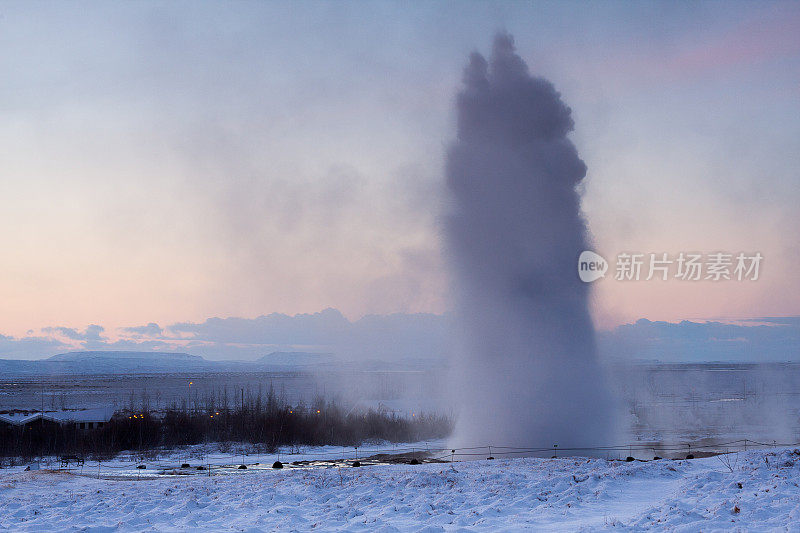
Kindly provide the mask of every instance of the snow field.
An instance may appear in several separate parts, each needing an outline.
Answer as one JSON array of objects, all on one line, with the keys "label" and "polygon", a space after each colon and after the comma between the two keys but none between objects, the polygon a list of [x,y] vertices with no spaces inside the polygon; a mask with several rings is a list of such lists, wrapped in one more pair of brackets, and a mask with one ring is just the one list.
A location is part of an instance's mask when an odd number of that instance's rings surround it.
[{"label": "snow field", "polygon": [[731,456],[727,464],[715,457],[683,461],[624,462],[582,458],[485,460],[450,464],[388,465],[354,468],[251,470],[239,475],[173,476],[144,480],[108,480],[55,471],[0,470],[0,529],[16,531],[411,531],[593,531],[600,530],[737,531],[800,531],[800,450],[754,451]]}]

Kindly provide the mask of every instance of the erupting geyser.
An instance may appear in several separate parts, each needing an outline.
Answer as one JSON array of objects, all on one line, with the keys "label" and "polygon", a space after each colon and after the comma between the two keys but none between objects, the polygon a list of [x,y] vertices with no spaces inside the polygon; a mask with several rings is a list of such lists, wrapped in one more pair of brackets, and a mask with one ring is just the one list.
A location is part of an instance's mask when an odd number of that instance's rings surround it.
[{"label": "erupting geyser", "polygon": [[586,175],[586,167],[567,135],[573,128],[571,112],[549,81],[531,76],[524,61],[516,54],[511,35],[498,34],[488,63],[479,53],[473,53],[464,73],[464,86],[457,98],[458,125],[457,139],[448,151],[446,177],[452,205],[446,223],[447,254],[453,274],[459,336],[462,342],[453,365],[456,378],[454,393],[459,412],[454,438],[457,445],[491,445],[580,447],[606,444],[611,428],[611,403],[602,379],[596,352],[593,326],[588,309],[589,286],[577,277],[577,258],[587,247],[586,227],[580,211],[580,199],[576,187]]}]

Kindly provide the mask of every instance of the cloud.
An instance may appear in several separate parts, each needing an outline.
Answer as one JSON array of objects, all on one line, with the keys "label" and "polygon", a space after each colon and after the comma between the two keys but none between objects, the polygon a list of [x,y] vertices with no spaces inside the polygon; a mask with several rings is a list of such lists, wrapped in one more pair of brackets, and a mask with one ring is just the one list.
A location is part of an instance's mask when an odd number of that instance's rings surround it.
[{"label": "cloud", "polygon": [[787,317],[760,317],[746,319],[741,322],[745,323],[758,323],[766,325],[785,325],[800,328],[800,316],[791,316]]},{"label": "cloud", "polygon": [[276,313],[251,319],[241,318],[211,318],[201,323],[179,323],[166,327],[168,332],[191,343],[198,353],[220,350],[226,353],[249,353],[262,355],[270,350],[299,348],[334,352],[346,359],[355,358],[371,358],[389,360],[404,358],[424,358],[441,359],[447,350],[446,316],[426,313],[375,315],[367,315],[357,321],[350,321],[335,309],[329,308],[317,313],[290,315]]},{"label": "cloud", "polygon": [[[313,351],[335,353],[343,359],[380,359],[388,361],[407,359],[427,360],[437,364],[453,351],[449,333],[450,316],[424,313],[373,314],[351,322],[336,309],[327,309],[318,313],[291,315],[275,314],[252,318],[212,318],[199,323],[185,322],[161,328],[154,323],[120,329],[120,338],[111,339],[100,334],[106,330],[100,325],[90,325],[82,331],[72,328],[56,327],[44,328],[41,333],[19,337],[0,335],[0,359],[39,359],[70,351],[81,350],[165,351],[186,352],[217,360],[251,360],[274,351]],[[665,322],[642,319],[598,334],[599,347],[605,358],[678,362],[727,361],[800,361],[800,316],[745,318],[735,322],[699,321]]]},{"label": "cloud", "polygon": [[122,330],[133,335],[158,337],[163,334],[163,329],[156,323],[151,322],[146,325],[122,328]]},{"label": "cloud", "polygon": [[77,329],[64,327],[46,327],[42,329],[42,332],[62,336],[70,340],[92,342],[106,340],[101,334],[105,331],[105,328],[99,325],[92,324],[87,326],[83,332],[78,331]]},{"label": "cloud", "polygon": [[0,334],[0,358],[11,359],[36,359],[45,357],[68,350],[71,346],[51,337],[29,336],[18,338]]},{"label": "cloud", "polygon": [[337,310],[329,308],[317,313],[309,314],[299,314],[292,316],[276,313],[251,319],[239,318],[210,318],[201,323],[179,323],[169,326],[168,330],[195,340],[222,343],[273,344],[300,344],[311,345],[332,343],[339,339],[351,323]]},{"label": "cloud", "polygon": [[78,340],[82,338],[83,334],[79,332],[74,328],[58,327],[46,327],[41,330],[45,333],[54,334],[63,336],[73,340]]},{"label": "cloud", "polygon": [[687,321],[675,322],[653,321],[641,319],[631,324],[622,325],[611,331],[599,333],[599,346],[606,357],[615,358],[677,362],[729,361],[734,362],[800,361],[800,316],[787,317],[755,318],[742,320],[737,323],[729,323],[716,321],[700,322]]},{"label": "cloud", "polygon": [[664,68],[678,75],[685,76],[720,69],[777,61],[783,58],[794,56],[800,41],[797,30],[800,19],[800,12],[794,10],[787,12],[773,12],[765,16],[748,17],[735,27],[729,29],[718,35],[710,35],[679,53],[666,62]]},{"label": "cloud", "polygon": [[441,361],[448,348],[447,333],[447,316],[426,313],[377,315],[367,315],[357,321],[350,321],[338,310],[330,308],[316,313],[289,315],[277,313],[253,318],[210,318],[200,323],[184,322],[162,327],[155,323],[121,328],[119,338],[111,339],[100,334],[105,331],[102,326],[90,325],[84,331],[63,327],[49,327],[42,330],[48,336],[19,338],[0,336],[0,358],[24,358],[37,359],[71,350],[181,351],[219,360],[252,360],[274,351],[313,351],[335,353],[343,360],[359,360],[374,359],[388,361],[408,359],[427,359],[431,361]]}]

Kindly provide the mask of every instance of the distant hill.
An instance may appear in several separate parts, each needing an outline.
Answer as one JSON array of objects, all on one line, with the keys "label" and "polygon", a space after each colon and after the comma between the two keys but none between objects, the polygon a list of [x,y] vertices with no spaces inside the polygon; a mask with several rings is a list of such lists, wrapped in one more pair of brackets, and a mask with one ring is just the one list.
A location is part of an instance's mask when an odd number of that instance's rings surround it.
[{"label": "distant hill", "polygon": [[200,356],[179,352],[105,351],[79,351],[59,354],[40,360],[8,360],[0,359],[0,375],[63,374],[67,375],[84,374],[119,374],[142,373],[197,372],[211,371],[216,372],[241,371],[285,370],[295,368],[306,368],[335,363],[335,359],[332,354],[324,353],[294,352],[273,352],[253,361],[210,361]]},{"label": "distant hill", "polygon": [[368,359],[351,360],[341,359],[331,353],[278,351],[267,354],[254,361],[221,361],[207,360],[200,356],[178,352],[100,351],[65,352],[42,360],[20,360],[0,359],[0,376],[25,375],[49,375],[126,374],[190,372],[292,371],[296,370],[323,371],[347,370],[352,371],[391,371],[415,369],[430,366],[429,362],[413,360],[394,361],[390,362]]},{"label": "distant hill", "polygon": [[153,373],[179,371],[189,371],[210,370],[216,368],[219,363],[208,361],[202,357],[185,353],[165,352],[105,351],[83,351],[58,354],[44,360],[0,360],[0,372],[11,374],[100,374]]},{"label": "distant hill", "polygon": [[203,357],[179,352],[152,352],[130,351],[80,351],[78,352],[69,352],[55,355],[47,359],[49,361],[62,361],[79,362],[104,360],[127,361],[174,362],[187,362],[202,363],[207,362]]},{"label": "distant hill", "polygon": [[263,356],[255,361],[263,365],[286,366],[304,366],[328,363],[334,360],[333,354],[327,353],[297,352],[276,351]]}]

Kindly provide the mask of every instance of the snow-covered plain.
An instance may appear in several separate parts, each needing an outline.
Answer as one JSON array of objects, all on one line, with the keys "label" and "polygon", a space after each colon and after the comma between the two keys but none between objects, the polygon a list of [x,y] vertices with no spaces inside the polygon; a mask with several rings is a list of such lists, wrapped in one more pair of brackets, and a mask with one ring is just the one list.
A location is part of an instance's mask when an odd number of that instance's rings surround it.
[{"label": "snow-covered plain", "polygon": [[714,457],[677,461],[625,462],[583,458],[536,459],[526,458],[414,465],[384,465],[363,467],[267,470],[248,469],[237,473],[209,476],[163,476],[156,479],[99,479],[92,477],[88,463],[83,472],[24,471],[19,467],[0,470],[0,529],[16,531],[421,531],[618,530],[721,531],[800,531],[800,451],[789,449],[751,451],[728,456],[730,462]]}]

